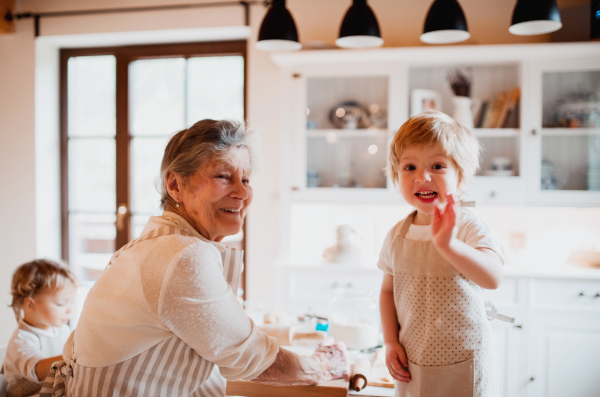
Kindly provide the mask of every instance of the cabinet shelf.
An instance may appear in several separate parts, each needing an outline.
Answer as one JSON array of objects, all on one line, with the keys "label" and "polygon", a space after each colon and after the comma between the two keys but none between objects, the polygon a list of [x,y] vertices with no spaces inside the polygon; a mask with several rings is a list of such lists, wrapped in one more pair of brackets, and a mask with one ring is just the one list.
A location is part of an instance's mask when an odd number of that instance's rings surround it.
[{"label": "cabinet shelf", "polygon": [[516,128],[474,128],[473,133],[478,137],[499,137],[503,138],[510,137],[518,137],[520,134],[520,129]]},{"label": "cabinet shelf", "polygon": [[600,135],[600,128],[541,128],[541,135],[546,136],[581,136]]},{"label": "cabinet shelf", "polygon": [[378,137],[387,135],[388,131],[385,129],[368,128],[370,129],[323,129],[307,130],[306,135],[310,138],[326,138],[330,134],[334,134],[340,138],[349,138]]},{"label": "cabinet shelf", "polygon": [[338,203],[361,204],[399,204],[404,202],[400,195],[396,193],[393,189],[383,188],[345,188],[320,187],[316,188],[310,188],[302,189],[292,188],[291,195],[292,201],[296,203]]}]

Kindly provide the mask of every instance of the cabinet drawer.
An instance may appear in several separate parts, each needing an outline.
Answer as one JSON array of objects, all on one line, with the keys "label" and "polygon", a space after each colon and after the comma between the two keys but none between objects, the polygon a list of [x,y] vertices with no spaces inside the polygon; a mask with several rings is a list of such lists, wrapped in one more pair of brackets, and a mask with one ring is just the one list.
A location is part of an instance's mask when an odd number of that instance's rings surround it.
[{"label": "cabinet drawer", "polygon": [[531,292],[532,300],[532,306],[538,308],[551,308],[564,309],[568,308],[579,309],[587,309],[600,310],[600,281],[594,280],[565,280],[543,279],[533,279]]},{"label": "cabinet drawer", "polygon": [[497,306],[513,306],[519,303],[519,291],[518,287],[519,280],[515,278],[507,278],[505,277],[502,282],[499,288],[494,290],[484,290],[484,297],[486,301],[491,301]]},{"label": "cabinet drawer", "polygon": [[329,299],[333,291],[337,288],[349,288],[364,289],[372,291],[376,297],[381,287],[382,276],[379,271],[366,274],[359,273],[351,274],[344,274],[342,268],[339,272],[334,273],[317,271],[311,272],[306,271],[298,272],[291,272],[289,282],[289,297],[292,299],[306,299],[310,300],[321,299]]}]

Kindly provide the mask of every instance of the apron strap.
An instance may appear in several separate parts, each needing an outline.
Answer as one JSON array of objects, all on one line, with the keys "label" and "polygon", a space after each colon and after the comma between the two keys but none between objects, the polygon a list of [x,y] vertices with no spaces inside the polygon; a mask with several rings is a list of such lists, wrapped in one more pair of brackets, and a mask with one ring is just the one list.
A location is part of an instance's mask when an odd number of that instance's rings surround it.
[{"label": "apron strap", "polygon": [[190,236],[190,233],[183,229],[170,225],[166,225],[152,230],[146,234],[139,237],[131,241],[122,247],[113,255],[106,268],[111,265],[112,261],[118,257],[123,252],[129,249],[138,243],[150,239],[168,235],[177,235]]},{"label": "apron strap", "polygon": [[[227,282],[231,287],[236,296],[241,273],[243,269],[243,251],[221,245],[219,251],[222,257],[223,270],[223,274]],[[113,260],[117,258],[125,251],[139,243],[154,238],[170,235],[177,235],[190,236],[191,234],[186,230],[174,225],[166,225],[153,230],[128,243],[116,252],[112,257],[105,270],[110,266]]]},{"label": "apron strap", "polygon": [[66,386],[64,378],[72,376],[72,366],[71,361],[68,363],[62,360],[53,363],[39,393],[39,397],[61,397],[65,395]]},{"label": "apron strap", "polygon": [[417,212],[416,210],[412,212],[412,213],[408,215],[403,224],[399,232],[398,233],[398,237],[403,239],[406,235],[410,227]]}]

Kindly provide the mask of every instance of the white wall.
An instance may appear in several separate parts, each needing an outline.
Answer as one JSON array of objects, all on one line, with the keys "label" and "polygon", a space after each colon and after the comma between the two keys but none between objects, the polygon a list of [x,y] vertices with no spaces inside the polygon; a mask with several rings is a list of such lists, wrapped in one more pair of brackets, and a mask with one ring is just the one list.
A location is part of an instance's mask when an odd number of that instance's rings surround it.
[{"label": "white wall", "polygon": [[[0,250],[3,254],[0,264],[0,346],[8,339],[15,325],[12,313],[6,306],[10,301],[9,288],[10,278],[16,266],[39,255],[52,256],[58,254],[58,194],[50,189],[56,185],[57,155],[56,76],[56,46],[73,46],[131,44],[141,42],[170,42],[237,37],[241,33],[231,28],[243,25],[242,7],[225,7],[156,12],[146,12],[78,17],[44,18],[41,22],[41,37],[35,45],[32,20],[18,21],[15,34],[0,35],[0,155],[1,217]],[[248,57],[248,122],[262,132],[263,152],[262,173],[254,180],[255,198],[249,217],[247,255],[249,297],[273,306],[273,274],[269,267],[279,249],[278,193],[280,157],[279,72],[267,54],[254,50],[252,44],[265,11],[261,5],[251,7],[251,27]],[[475,44],[517,43],[549,40],[549,36],[525,37],[512,36],[507,31],[515,1],[462,0],[472,36],[468,43]],[[420,46],[419,38],[429,1],[370,0],[370,4],[377,14],[386,46]],[[289,0],[288,5],[296,21],[302,42],[319,41],[333,46],[344,11],[350,4],[350,0]],[[90,0],[83,2],[76,0],[17,0],[17,10],[37,12],[169,4],[169,0]],[[202,2],[198,0],[180,0],[177,4]],[[562,0],[560,4],[576,3],[581,0]],[[197,28],[213,28],[202,33]],[[36,74],[36,61],[40,68]]]},{"label": "white wall", "polygon": [[[0,121],[0,191],[0,251],[2,255],[0,262],[0,345],[4,345],[14,329],[15,323],[13,311],[5,306],[10,303],[10,282],[15,266],[36,257],[35,212],[35,180],[34,101],[35,46],[30,34],[16,34],[7,36],[0,35]],[[31,31],[33,25],[31,21],[21,23],[22,30]]]}]

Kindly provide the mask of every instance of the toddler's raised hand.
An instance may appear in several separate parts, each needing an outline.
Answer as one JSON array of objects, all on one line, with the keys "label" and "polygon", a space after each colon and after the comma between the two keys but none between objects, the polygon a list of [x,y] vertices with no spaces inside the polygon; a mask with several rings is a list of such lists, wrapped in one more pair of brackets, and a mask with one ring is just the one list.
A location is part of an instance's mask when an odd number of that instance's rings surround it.
[{"label": "toddler's raised hand", "polygon": [[410,381],[410,374],[408,371],[408,362],[407,357],[405,351],[403,347],[400,343],[387,343],[385,347],[386,351],[385,360],[386,358],[386,364],[391,375],[395,380],[402,382],[406,382]]},{"label": "toddler's raised hand", "polygon": [[447,204],[443,210],[443,212],[437,204],[434,209],[434,218],[432,224],[432,235],[435,246],[439,248],[446,248],[449,246],[452,239],[456,234],[457,224],[457,216],[459,207],[454,198],[453,193],[446,193]]}]

